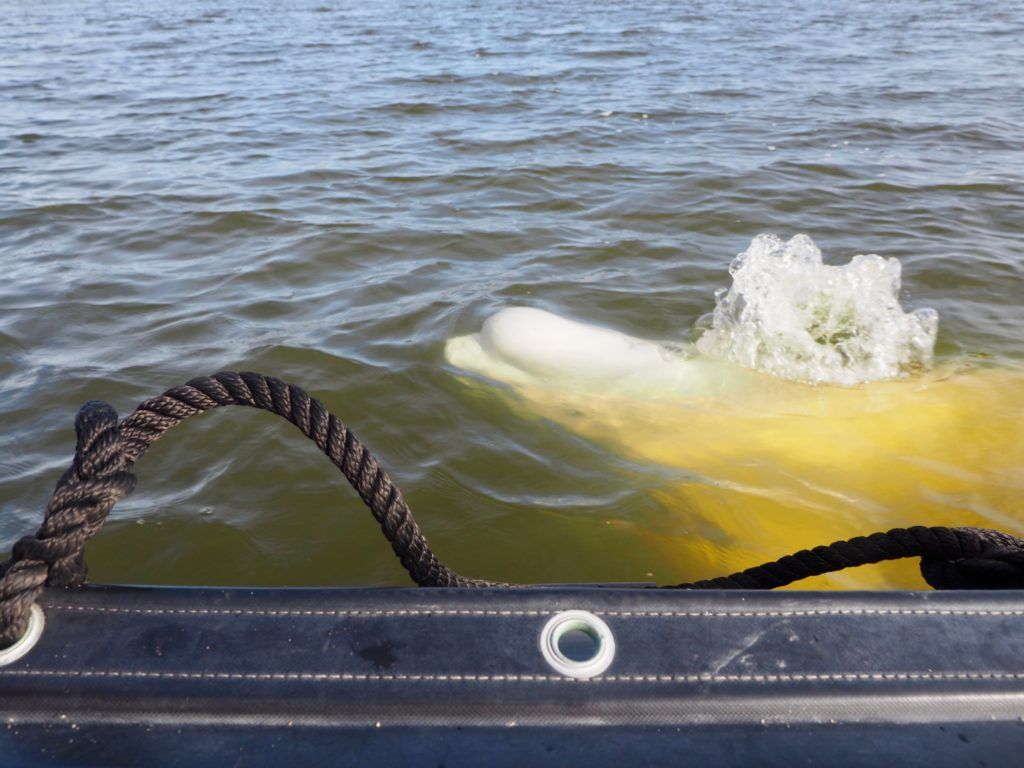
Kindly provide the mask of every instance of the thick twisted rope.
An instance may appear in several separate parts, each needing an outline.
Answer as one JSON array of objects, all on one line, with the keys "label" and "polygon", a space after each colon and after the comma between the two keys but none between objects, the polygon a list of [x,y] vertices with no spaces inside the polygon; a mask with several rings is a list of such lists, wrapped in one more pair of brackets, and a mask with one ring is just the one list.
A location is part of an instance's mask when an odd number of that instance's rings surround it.
[{"label": "thick twisted rope", "polygon": [[323,452],[342,473],[371,511],[401,562],[414,581],[421,586],[501,586],[496,583],[459,576],[442,564],[430,549],[401,492],[372,455],[338,417],[328,411],[324,404],[301,389],[275,378],[253,373],[219,373],[211,377],[194,379],[184,386],[169,390],[162,395],[144,402],[121,423],[121,432],[127,458],[134,464],[163,433],[190,417],[220,406],[243,405],[272,412],[290,421]]},{"label": "thick twisted rope", "polygon": [[370,510],[407,572],[419,586],[482,587],[504,584],[459,576],[438,560],[429,547],[400,490],[351,431],[318,400],[276,378],[253,373],[219,373],[211,377],[200,377],[142,403],[119,424],[113,407],[95,400],[84,405],[75,421],[78,438],[74,462],[58,483],[39,532],[16,543],[10,560],[0,565],[0,649],[23,635],[30,609],[44,586],[81,586],[85,581],[84,543],[100,529],[114,503],[134,487],[133,464],[168,430],[190,417],[221,406],[240,405],[262,409],[282,416],[301,430],[340,470]]},{"label": "thick twisted rope", "polygon": [[60,478],[46,510],[43,523],[36,535],[24,537],[14,545],[11,559],[0,565],[0,648],[8,646],[23,634],[31,607],[43,586],[69,586],[85,583],[86,571],[83,548],[86,540],[98,531],[115,502],[134,487],[135,479],[131,472],[119,431],[116,412],[106,403],[91,401],[81,409],[76,419],[77,444],[75,457],[70,468]]},{"label": "thick twisted rope", "polygon": [[1024,540],[996,530],[964,527],[956,528],[915,526],[862,536],[799,552],[731,575],[676,586],[683,589],[773,589],[806,578],[853,567],[908,557],[921,557],[921,575],[935,589],[1024,589]]},{"label": "thick twisted rope", "polygon": [[[420,586],[503,587],[507,584],[459,576],[433,554],[401,493],[377,461],[337,417],[299,388],[256,373],[220,373],[196,379],[144,402],[119,424],[113,407],[95,400],[84,405],[76,419],[77,443],[74,461],[58,482],[39,531],[15,543],[10,561],[0,564],[0,649],[9,645],[24,633],[31,607],[44,586],[80,586],[87,580],[84,545],[102,526],[112,506],[136,484],[131,468],[167,430],[194,415],[225,405],[245,405],[281,415],[301,430],[340,470],[370,510],[410,577]],[[995,589],[1024,587],[1024,540],[996,531],[972,528],[913,527],[859,537],[808,550],[725,577],[676,586],[685,589],[769,589],[844,568],[910,556],[920,556],[922,575],[937,589]]]}]

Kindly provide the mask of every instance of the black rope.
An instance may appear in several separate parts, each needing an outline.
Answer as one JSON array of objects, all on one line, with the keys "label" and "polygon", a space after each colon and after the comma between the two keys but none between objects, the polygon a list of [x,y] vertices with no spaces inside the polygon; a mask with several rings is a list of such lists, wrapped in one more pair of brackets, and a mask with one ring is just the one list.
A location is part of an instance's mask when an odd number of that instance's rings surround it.
[{"label": "black rope", "polygon": [[59,480],[38,534],[21,539],[14,546],[11,559],[0,565],[0,649],[10,644],[23,634],[31,606],[44,586],[81,586],[87,577],[83,551],[86,540],[100,529],[114,503],[134,487],[133,466],[167,430],[192,416],[221,406],[240,405],[262,409],[280,415],[300,429],[337,466],[370,510],[410,577],[421,586],[481,587],[505,584],[463,577],[450,570],[434,555],[399,489],[352,432],[318,400],[278,379],[256,373],[224,373],[198,378],[144,402],[119,424],[113,407],[94,400],[82,407],[75,422],[78,439],[73,465]]},{"label": "black rope", "polygon": [[70,586],[85,583],[86,571],[83,550],[85,541],[99,530],[115,502],[134,487],[135,479],[131,473],[113,408],[101,402],[91,401],[80,410],[76,419],[77,444],[73,464],[60,478],[46,510],[43,523],[35,536],[25,536],[14,545],[11,559],[0,565],[0,648],[8,646],[23,634],[31,608],[43,586]]},{"label": "black rope", "polygon": [[[434,555],[401,493],[379,463],[338,418],[300,388],[256,373],[219,373],[211,377],[198,378],[144,402],[119,424],[113,407],[95,400],[85,404],[76,417],[77,446],[73,463],[58,482],[39,531],[16,542],[10,560],[0,564],[0,649],[9,645],[24,633],[30,609],[44,586],[82,586],[87,578],[84,543],[101,528],[113,505],[136,485],[132,467],[159,437],[188,418],[220,406],[243,405],[279,414],[300,429],[340,470],[370,510],[405,569],[419,586],[504,587],[508,584],[459,576]],[[843,568],[918,555],[925,580],[936,589],[1000,589],[1024,587],[1024,540],[996,531],[973,528],[913,527],[856,538],[801,552],[726,577],[675,586],[684,589],[769,589]]]},{"label": "black rope", "polygon": [[921,557],[921,575],[934,589],[1024,589],[1024,540],[999,531],[969,527],[952,528],[915,526],[853,538],[806,550],[727,576],[675,586],[681,589],[773,589],[810,577],[853,567],[909,557]]}]

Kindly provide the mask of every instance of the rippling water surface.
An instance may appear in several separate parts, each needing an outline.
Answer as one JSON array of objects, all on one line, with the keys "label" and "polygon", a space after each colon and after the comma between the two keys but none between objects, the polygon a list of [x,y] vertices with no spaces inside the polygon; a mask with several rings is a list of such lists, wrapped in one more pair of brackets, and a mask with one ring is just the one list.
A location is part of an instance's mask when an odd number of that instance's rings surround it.
[{"label": "rippling water surface", "polygon": [[[192,2],[25,3],[0,0],[0,388],[0,543],[34,530],[53,484],[72,454],[72,414],[85,399],[105,398],[124,414],[140,400],[194,376],[224,369],[258,370],[301,384],[346,420],[396,477],[440,557],[462,573],[513,581],[682,581],[783,554],[799,542],[803,522],[784,503],[803,477],[784,449],[762,453],[756,485],[780,490],[771,505],[708,471],[703,456],[725,456],[717,442],[765,429],[746,412],[727,422],[674,417],[656,444],[631,445],[628,422],[613,437],[454,370],[443,358],[446,339],[478,330],[483,319],[506,305],[535,306],[653,339],[693,340],[695,324],[729,281],[728,262],[760,232],[810,233],[835,264],[861,252],[897,257],[903,263],[903,306],[939,311],[938,366],[997,371],[996,397],[962,382],[988,430],[971,438],[995,446],[1013,444],[998,426],[1024,423],[1015,372],[1024,361],[1024,98],[1024,7],[1014,2],[763,3],[495,3]],[[296,432],[264,413],[228,410],[183,425],[161,440],[138,467],[139,485],[89,548],[93,580],[201,584],[405,584],[405,578],[370,517],[331,466]],[[864,474],[865,490],[834,486],[839,536],[913,523],[985,523],[1019,533],[1024,522],[1018,454],[993,474],[911,441],[892,454],[929,470],[911,489]],[[785,434],[855,470],[857,435],[806,420],[785,424]],[[696,471],[721,496],[710,509],[688,490]],[[836,395],[852,425],[861,406],[857,388]],[[940,404],[913,424],[918,435],[945,412]],[[917,586],[907,569],[890,571],[884,583]],[[750,456],[729,455],[730,467],[752,467]],[[830,398],[827,388],[806,388],[807,398]],[[876,583],[853,574],[837,584]]]}]

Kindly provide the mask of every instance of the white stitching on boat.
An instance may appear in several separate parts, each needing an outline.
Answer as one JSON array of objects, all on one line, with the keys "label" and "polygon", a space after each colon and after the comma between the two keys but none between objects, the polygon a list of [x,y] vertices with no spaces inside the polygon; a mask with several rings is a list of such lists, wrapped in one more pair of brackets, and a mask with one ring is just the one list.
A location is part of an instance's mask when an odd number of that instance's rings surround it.
[{"label": "white stitching on boat", "polygon": [[[46,610],[144,615],[214,615],[237,616],[327,617],[492,616],[548,616],[566,609],[555,607],[543,610],[430,609],[394,609],[390,610],[370,609],[197,609],[175,608],[133,608],[52,604],[43,602]],[[940,609],[936,608],[904,609],[841,609],[830,609],[743,611],[654,611],[632,610],[623,611],[594,609],[593,613],[600,616],[645,618],[650,617],[678,618],[725,617],[764,617],[863,616],[909,616],[914,615],[933,616],[1024,616],[1024,609]]]},{"label": "white stitching on boat", "polygon": [[1023,680],[1024,672],[892,672],[846,673],[731,674],[721,675],[699,674],[673,675],[608,675],[585,679],[554,675],[524,674],[502,674],[484,675],[453,673],[449,674],[382,674],[287,672],[268,673],[194,672],[118,670],[58,670],[10,669],[0,671],[0,677],[51,677],[236,680],[256,681],[275,680],[317,682],[557,682],[584,683],[700,683],[845,682],[893,680],[928,681],[971,680]]}]

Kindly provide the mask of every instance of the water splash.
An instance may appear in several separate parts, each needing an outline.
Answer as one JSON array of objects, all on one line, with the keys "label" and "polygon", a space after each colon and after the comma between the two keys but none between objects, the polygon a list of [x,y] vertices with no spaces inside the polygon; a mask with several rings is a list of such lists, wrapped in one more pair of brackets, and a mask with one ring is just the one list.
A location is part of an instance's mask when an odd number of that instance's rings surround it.
[{"label": "water splash", "polygon": [[771,234],[761,234],[731,263],[732,287],[718,293],[711,326],[696,343],[700,352],[785,379],[850,386],[871,381],[897,378],[931,367],[939,317],[933,309],[919,309],[906,314],[899,303],[901,267],[897,259],[860,254],[843,266],[824,265],[821,252],[808,235],[798,234],[787,242]]}]

